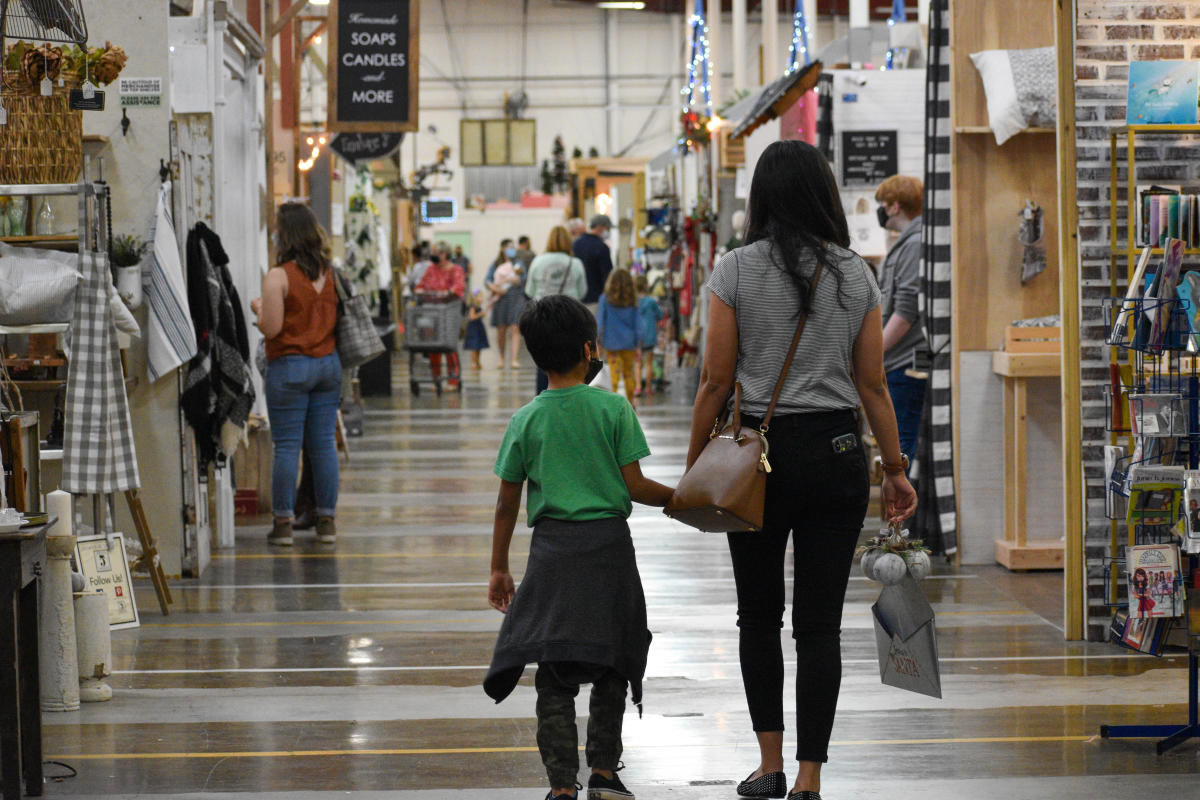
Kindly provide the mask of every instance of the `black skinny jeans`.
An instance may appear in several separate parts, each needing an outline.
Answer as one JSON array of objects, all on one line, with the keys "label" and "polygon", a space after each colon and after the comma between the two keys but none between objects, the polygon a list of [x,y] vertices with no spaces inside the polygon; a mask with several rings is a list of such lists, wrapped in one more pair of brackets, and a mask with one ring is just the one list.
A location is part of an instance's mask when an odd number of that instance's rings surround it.
[{"label": "black skinny jeans", "polygon": [[[767,482],[764,527],[760,533],[728,533],[737,590],[740,662],[750,714],[755,732],[783,731],[783,658],[780,637],[784,608],[784,561],[789,534],[794,532],[794,582],[792,624],[797,653],[796,697],[797,709],[797,760],[825,762],[839,694],[842,667],[840,641],[842,610],[855,548],[868,507],[869,481],[865,455],[860,443],[840,454],[834,450],[833,439],[858,432],[856,412],[848,410],[776,417],[768,433],[772,471]],[[742,424],[757,426],[759,420],[745,417]]]}]

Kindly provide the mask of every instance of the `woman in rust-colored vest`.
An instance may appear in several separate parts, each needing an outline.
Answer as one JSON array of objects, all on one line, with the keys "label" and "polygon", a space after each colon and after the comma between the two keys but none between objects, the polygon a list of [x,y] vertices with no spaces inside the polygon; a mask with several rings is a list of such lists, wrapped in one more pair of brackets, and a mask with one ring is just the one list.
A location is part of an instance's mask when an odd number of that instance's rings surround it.
[{"label": "woman in rust-colored vest", "polygon": [[263,281],[262,297],[252,301],[251,308],[266,339],[267,366],[265,388],[274,452],[272,491],[274,525],[267,538],[270,545],[290,546],[300,453],[303,445],[311,461],[315,486],[318,540],[329,544],[336,540],[335,515],[340,477],[335,438],[336,417],[342,389],[342,371],[334,337],[338,300],[327,235],[308,207],[297,203],[284,203],[277,213],[277,266],[269,270]]}]

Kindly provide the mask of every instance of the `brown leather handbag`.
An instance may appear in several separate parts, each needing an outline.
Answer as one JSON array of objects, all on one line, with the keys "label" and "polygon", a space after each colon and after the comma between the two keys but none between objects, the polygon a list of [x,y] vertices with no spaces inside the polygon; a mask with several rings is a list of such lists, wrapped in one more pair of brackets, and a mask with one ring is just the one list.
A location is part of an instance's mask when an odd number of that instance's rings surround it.
[{"label": "brown leather handbag", "polygon": [[[770,472],[769,447],[766,435],[806,323],[807,311],[801,316],[768,408],[758,429],[744,429],[741,424],[741,385],[736,381],[731,391],[733,400],[732,419],[728,422],[728,402],[717,417],[708,441],[697,460],[681,479],[665,510],[667,515],[692,527],[709,532],[750,532],[762,530],[767,476]],[[823,268],[819,263],[811,286],[814,293]]]}]

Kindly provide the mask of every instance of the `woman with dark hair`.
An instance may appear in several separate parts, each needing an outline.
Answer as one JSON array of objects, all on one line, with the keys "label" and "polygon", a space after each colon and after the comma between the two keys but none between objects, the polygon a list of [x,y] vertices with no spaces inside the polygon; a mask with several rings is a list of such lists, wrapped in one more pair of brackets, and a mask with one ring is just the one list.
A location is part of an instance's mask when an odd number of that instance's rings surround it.
[{"label": "woman with dark hair", "polygon": [[335,437],[336,416],[342,390],[342,371],[334,337],[338,300],[328,238],[312,211],[305,205],[289,202],[280,206],[277,215],[277,266],[269,270],[263,281],[262,296],[250,303],[266,342],[267,365],[265,387],[274,452],[272,483],[273,526],[267,543],[278,546],[291,546],[299,459],[302,444],[311,462],[315,488],[318,541],[334,543],[339,474]]},{"label": "woman with dark hair", "polygon": [[[748,204],[745,245],[723,256],[707,285],[711,293],[704,363],[694,408],[687,465],[690,469],[708,440],[713,421],[729,402],[735,380],[742,388],[742,424],[760,428],[803,312],[809,315],[767,434],[770,457],[763,531],[727,534],[738,596],[739,655],[750,714],[760,750],[760,764],[736,790],[743,797],[817,800],[840,688],[841,664],[840,637],[842,608],[853,555],[868,507],[869,481],[865,454],[858,437],[858,408],[861,403],[880,446],[886,474],[882,493],[888,518],[899,523],[915,511],[916,495],[906,478],[894,414],[883,371],[880,291],[867,264],[849,249],[848,228],[832,172],[818,149],[797,140],[770,144],[755,167]],[[789,792],[783,769],[783,661],[780,637],[784,605],[784,561],[789,535],[795,533],[792,628],[797,650],[796,703],[798,775]]]}]

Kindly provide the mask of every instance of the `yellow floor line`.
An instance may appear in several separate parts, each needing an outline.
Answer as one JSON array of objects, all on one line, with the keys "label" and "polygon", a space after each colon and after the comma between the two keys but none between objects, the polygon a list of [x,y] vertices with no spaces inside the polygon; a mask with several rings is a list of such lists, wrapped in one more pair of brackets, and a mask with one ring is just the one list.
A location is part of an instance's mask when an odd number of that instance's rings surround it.
[{"label": "yellow floor line", "polygon": [[[408,553],[404,552],[380,553],[336,553],[294,552],[274,553],[238,553],[215,554],[211,557],[213,561],[228,560],[301,559],[397,559],[491,557],[491,551],[477,551],[450,553]],[[528,556],[527,552],[514,552],[509,555],[514,558]]]},{"label": "yellow floor line", "polygon": [[[539,748],[531,746],[513,747],[357,749],[290,751],[201,752],[193,753],[121,753],[99,754],[55,754],[44,756],[48,759],[75,760],[155,760],[180,759],[269,758],[339,756],[475,755],[480,754],[537,753]],[[1099,737],[1080,734],[1076,736],[935,738],[919,739],[831,741],[830,746],[928,745],[939,744],[1004,744],[1089,742]],[[727,744],[706,745],[639,745],[638,749],[659,747],[714,748],[728,748]]]},{"label": "yellow floor line", "polygon": [[[270,621],[224,621],[181,623],[141,623],[143,628],[204,628],[225,627],[229,628],[250,627],[281,627],[379,625],[460,624],[475,624],[480,620],[462,618],[454,619],[373,620],[369,619],[315,621],[298,621],[292,620]],[[939,612],[938,617],[953,616],[1023,616],[1033,613],[1025,610],[985,610],[977,611]],[[843,615],[847,617],[864,617],[871,615],[867,612],[850,612]],[[221,613],[220,610],[203,612],[197,611],[192,613]],[[481,607],[478,611],[488,611]]]}]

